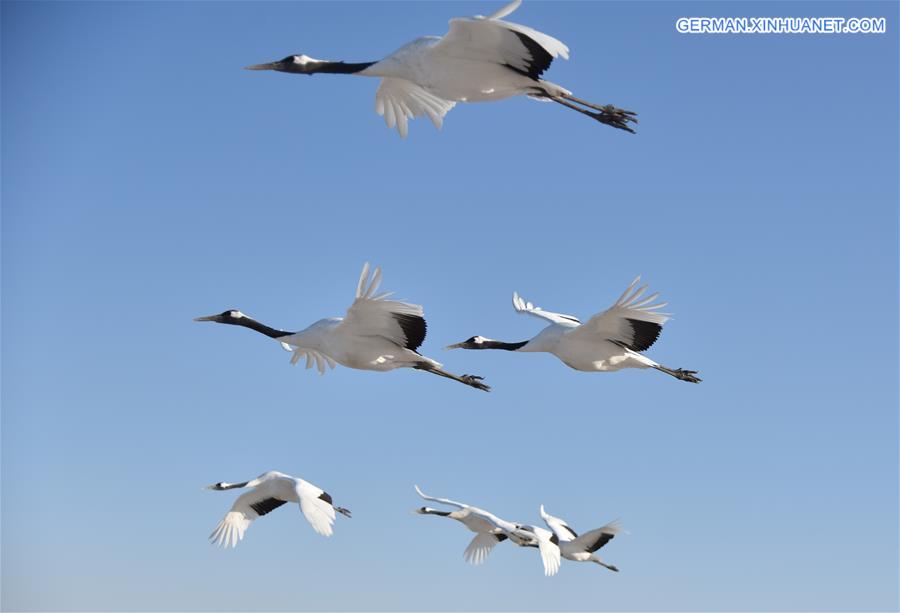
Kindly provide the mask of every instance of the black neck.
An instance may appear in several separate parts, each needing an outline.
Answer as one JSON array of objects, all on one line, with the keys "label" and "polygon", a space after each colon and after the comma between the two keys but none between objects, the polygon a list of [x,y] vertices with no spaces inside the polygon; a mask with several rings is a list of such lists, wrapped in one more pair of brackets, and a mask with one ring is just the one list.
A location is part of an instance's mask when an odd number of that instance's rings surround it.
[{"label": "black neck", "polygon": [[525,341],[512,343],[508,343],[500,341],[486,340],[479,344],[482,349],[500,349],[510,351],[515,351],[521,348],[530,341]]},{"label": "black neck", "polygon": [[314,66],[310,73],[350,74],[359,73],[377,62],[348,63],[342,62],[323,62]]},{"label": "black neck", "polygon": [[429,509],[426,513],[445,517],[450,515],[450,512],[441,511],[432,509]]},{"label": "black neck", "polygon": [[278,338],[288,336],[294,333],[285,331],[272,328],[254,320],[251,318],[245,316],[233,321],[234,325],[240,325],[254,330],[272,338]]}]

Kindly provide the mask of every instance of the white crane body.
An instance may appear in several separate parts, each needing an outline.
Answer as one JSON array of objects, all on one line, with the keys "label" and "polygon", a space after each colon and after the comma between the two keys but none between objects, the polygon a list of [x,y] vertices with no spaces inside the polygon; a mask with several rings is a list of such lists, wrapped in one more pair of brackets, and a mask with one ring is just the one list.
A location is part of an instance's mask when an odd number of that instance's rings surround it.
[{"label": "white crane body", "polygon": [[545,352],[554,355],[569,367],[579,371],[590,372],[610,372],[628,368],[651,368],[658,365],[655,362],[643,355],[606,340],[599,342],[573,333],[580,327],[576,324],[561,324],[555,323],[548,326],[517,351],[524,352]]},{"label": "white crane body", "polygon": [[429,36],[420,38],[399,49],[389,56],[358,73],[362,76],[403,79],[415,84],[441,99],[454,102],[481,102],[496,101],[519,95],[533,95],[550,89],[556,94],[571,92],[549,82],[539,81],[547,87],[537,87],[534,79],[510,70],[508,66],[495,62],[488,62],[477,57],[467,57],[463,50],[457,54],[448,53],[441,48],[441,37]]},{"label": "white crane body", "polygon": [[405,367],[411,367],[425,361],[439,368],[441,364],[416,352],[401,346],[381,336],[359,335],[341,325],[345,318],[339,317],[321,319],[304,330],[276,340],[286,345],[299,357],[308,354],[322,354],[336,363],[350,368],[383,372]]}]

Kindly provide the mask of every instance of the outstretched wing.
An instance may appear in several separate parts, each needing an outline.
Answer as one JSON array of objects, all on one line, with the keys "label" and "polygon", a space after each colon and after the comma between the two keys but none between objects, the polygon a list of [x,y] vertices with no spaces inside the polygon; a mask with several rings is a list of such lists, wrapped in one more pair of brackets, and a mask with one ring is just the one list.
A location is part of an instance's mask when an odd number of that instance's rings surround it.
[{"label": "outstretched wing", "polygon": [[470,506],[465,504],[450,500],[449,499],[432,497],[425,494],[418,486],[419,485],[414,485],[416,491],[420,497],[426,500],[440,503],[446,505],[450,506],[454,506],[461,509],[467,508]]},{"label": "outstretched wing", "polygon": [[543,564],[545,576],[553,576],[557,574],[559,570],[561,562],[561,552],[557,543],[553,542],[553,536],[549,531],[538,528],[534,530],[538,541],[538,546]]},{"label": "outstretched wing", "polygon": [[474,565],[479,565],[483,563],[496,544],[509,538],[504,534],[478,533],[472,540],[464,551],[464,557],[467,562]]},{"label": "outstretched wing", "polygon": [[398,346],[414,351],[423,343],[426,333],[426,325],[422,306],[386,299],[392,292],[375,295],[381,281],[381,270],[377,267],[369,280],[369,264],[365,263],[362,271],[357,288],[355,301],[348,310],[346,316],[340,324],[338,328],[360,336],[379,336],[392,342]]},{"label": "outstretched wing", "polygon": [[238,497],[231,508],[209,536],[211,542],[223,548],[234,547],[242,540],[247,529],[254,520],[284,505],[286,501],[277,497],[278,491],[278,484],[274,479],[263,483]]},{"label": "outstretched wing", "polygon": [[574,539],[573,545],[582,550],[593,553],[602,547],[618,534],[622,531],[620,523],[616,520],[600,528],[589,531]]},{"label": "outstretched wing", "polygon": [[568,60],[569,50],[561,41],[523,25],[503,21],[499,18],[512,12],[519,4],[514,1],[489,17],[457,18],[450,20],[450,30],[432,47],[432,51],[452,57],[482,62],[490,62],[506,66],[523,75],[536,79],[547,69],[555,58],[561,56]]},{"label": "outstretched wing", "polygon": [[580,325],[580,320],[573,316],[557,313],[544,310],[536,306],[520,297],[517,292],[514,292],[512,301],[515,310],[519,313],[523,313],[535,316],[563,326],[574,327]]},{"label": "outstretched wing", "polygon": [[545,512],[543,505],[540,505],[540,514],[545,523],[560,541],[570,541],[578,537],[577,533],[562,519],[552,516]]},{"label": "outstretched wing", "polygon": [[333,534],[332,526],[335,520],[335,513],[330,496],[321,489],[299,478],[295,487],[301,511],[316,533],[327,537]]},{"label": "outstretched wing", "polygon": [[663,324],[670,318],[669,314],[655,312],[669,303],[663,302],[655,302],[659,296],[658,292],[642,298],[647,286],[636,287],[640,280],[639,275],[628,287],[616,302],[607,310],[592,317],[584,324],[570,333],[573,337],[588,336],[593,340],[607,340],[618,344],[637,352],[644,351],[654,344],[658,338]]},{"label": "outstretched wing", "polygon": [[446,100],[431,93],[413,82],[399,78],[383,78],[376,94],[376,113],[384,117],[387,127],[393,129],[395,125],[401,137],[406,138],[408,131],[408,120],[419,116],[428,115],[436,129],[441,129],[444,115],[455,106],[455,102]]}]

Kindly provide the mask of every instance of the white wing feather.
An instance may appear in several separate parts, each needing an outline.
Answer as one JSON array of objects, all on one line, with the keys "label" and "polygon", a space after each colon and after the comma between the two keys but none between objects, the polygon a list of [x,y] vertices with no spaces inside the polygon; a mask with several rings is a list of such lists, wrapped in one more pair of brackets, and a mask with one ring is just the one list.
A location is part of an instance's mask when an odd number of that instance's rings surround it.
[{"label": "white wing feather", "polygon": [[239,541],[243,539],[245,532],[252,522],[261,516],[250,506],[277,495],[279,483],[274,479],[264,481],[252,489],[246,492],[237,498],[228,512],[209,536],[211,542],[223,548],[235,547]]},{"label": "white wing feather", "polygon": [[467,508],[470,506],[465,504],[450,500],[449,499],[432,497],[427,495],[420,489],[418,485],[414,485],[416,491],[420,497],[426,500],[436,502],[450,506],[454,506],[461,509]]},{"label": "white wing feather", "polygon": [[292,355],[290,362],[292,365],[296,365],[302,357],[306,357],[305,369],[310,369],[315,364],[319,373],[324,375],[326,365],[331,369],[335,368],[337,363],[330,357],[324,354],[308,348],[299,348],[291,347]]},{"label": "white wing feather", "polygon": [[335,512],[332,504],[318,497],[325,491],[301,479],[297,479],[296,487],[300,508],[302,513],[316,533],[328,537],[333,533],[332,527],[335,519]]},{"label": "white wing feather", "polygon": [[[450,30],[431,49],[436,53],[441,53],[454,58],[507,65],[526,73],[533,59],[529,50],[516,33],[528,37],[541,47],[553,58],[562,57],[567,60],[570,54],[567,46],[557,39],[526,26],[500,20],[491,16],[491,18],[455,18],[450,20]],[[508,6],[494,14],[508,14],[503,12]]]},{"label": "white wing feather", "polygon": [[505,534],[519,544],[537,544],[541,556],[545,576],[552,576],[558,573],[560,565],[561,554],[559,546],[551,541],[553,535],[550,531],[534,526],[527,526],[527,530],[522,526],[502,519],[488,512],[477,509],[477,514],[494,526],[496,530]]},{"label": "white wing feather", "polygon": [[520,297],[517,292],[514,292],[512,301],[515,310],[519,313],[523,313],[535,316],[563,326],[572,327],[578,326],[580,322],[577,318],[573,316],[544,310],[536,306]]},{"label": "white wing feather", "polygon": [[478,533],[472,540],[464,551],[464,559],[471,564],[476,565],[483,564],[489,554],[498,543],[497,537],[493,534],[489,533]]},{"label": "white wing feather", "polygon": [[540,514],[545,523],[561,542],[566,541],[571,541],[575,538],[575,534],[564,520],[553,516],[545,512],[543,505],[540,505]]},{"label": "white wing feather", "polygon": [[541,557],[543,563],[545,576],[553,576],[557,574],[559,570],[561,562],[561,555],[560,548],[554,543],[550,541],[551,533],[538,527],[535,532]]},{"label": "white wing feather", "polygon": [[514,0],[494,13],[488,16],[487,19],[500,19],[510,14],[516,10],[520,5],[522,0]]},{"label": "white wing feather", "polygon": [[390,293],[376,294],[381,278],[380,268],[376,268],[368,284],[369,264],[366,262],[362,270],[356,293],[356,298],[339,327],[359,336],[379,336],[387,339],[402,348],[406,347],[408,340],[403,329],[395,315],[407,316],[421,319],[424,327],[424,309],[419,305],[385,299]]},{"label": "white wing feather", "polygon": [[571,542],[573,546],[580,550],[587,550],[595,544],[598,539],[605,535],[616,535],[623,532],[620,522],[617,519],[600,528],[589,531],[579,536]]},{"label": "white wing feather", "polygon": [[431,93],[413,82],[398,78],[383,78],[376,94],[376,113],[384,117],[387,127],[393,129],[395,125],[401,137],[406,138],[408,131],[408,120],[423,115],[427,115],[437,129],[441,129],[444,116],[455,106],[455,102],[446,100]]},{"label": "white wing feather", "polygon": [[593,340],[606,340],[619,341],[629,345],[633,342],[635,331],[628,319],[647,322],[661,326],[670,318],[670,314],[657,312],[657,310],[666,306],[668,302],[656,302],[660,294],[656,293],[642,298],[647,286],[636,287],[640,281],[640,276],[637,276],[620,297],[609,309],[593,316],[581,326],[570,333],[573,337],[588,336]]}]

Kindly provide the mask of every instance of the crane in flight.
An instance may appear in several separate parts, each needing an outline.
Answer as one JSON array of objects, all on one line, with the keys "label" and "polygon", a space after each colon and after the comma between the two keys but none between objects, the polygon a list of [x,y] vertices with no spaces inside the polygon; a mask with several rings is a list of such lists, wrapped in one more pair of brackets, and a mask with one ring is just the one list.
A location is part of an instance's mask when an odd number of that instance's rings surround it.
[{"label": "crane in flight", "polygon": [[332,317],[319,320],[302,331],[292,332],[276,329],[259,322],[236,309],[230,309],[215,315],[197,317],[193,321],[218,323],[245,327],[279,341],[285,350],[292,352],[291,364],[295,364],[305,356],[307,370],[315,364],[320,375],[337,364],[356,369],[378,371],[388,371],[400,368],[413,368],[454,380],[483,391],[489,391],[490,387],[480,381],[484,378],[473,375],[456,375],[443,370],[441,364],[421,354],[417,350],[424,341],[427,327],[422,306],[387,299],[393,292],[377,293],[381,279],[381,270],[377,267],[369,278],[370,268],[367,262],[361,272],[354,301],[344,317]]},{"label": "crane in flight", "polygon": [[304,54],[290,55],[278,61],[247,66],[247,70],[270,70],[288,73],[311,75],[323,73],[378,77],[382,79],[376,94],[376,112],[383,117],[389,128],[395,128],[404,139],[408,132],[408,120],[425,114],[439,130],[445,115],[459,102],[495,101],[519,95],[542,101],[552,101],[612,127],[634,133],[632,125],[637,123],[636,113],[609,105],[599,105],[577,98],[569,90],[541,78],[556,57],[569,58],[569,48],[557,39],[526,26],[501,19],[517,9],[522,0],[514,0],[489,16],[451,18],[449,31],[443,36],[426,36],[417,38],[379,61],[355,63],[317,59]]}]

